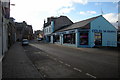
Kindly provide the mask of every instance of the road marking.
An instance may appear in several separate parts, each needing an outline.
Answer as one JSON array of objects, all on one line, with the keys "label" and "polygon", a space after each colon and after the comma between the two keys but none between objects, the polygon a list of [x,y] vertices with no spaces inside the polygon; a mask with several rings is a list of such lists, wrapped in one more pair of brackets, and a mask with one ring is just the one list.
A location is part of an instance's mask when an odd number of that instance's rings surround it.
[{"label": "road marking", "polygon": [[64,64],[69,67],[71,66],[68,64]]},{"label": "road marking", "polygon": [[56,60],[58,59],[54,58],[52,59]]},{"label": "road marking", "polygon": [[88,73],[86,73],[86,75],[92,77],[92,78],[96,78],[96,77]]},{"label": "road marking", "polygon": [[81,72],[83,71],[77,68],[72,68],[77,71]]},{"label": "road marking", "polygon": [[25,50],[23,51],[27,51],[29,50]]},{"label": "road marking", "polygon": [[62,63],[64,62],[60,61],[58,62]]},{"label": "road marking", "polygon": [[46,75],[43,75],[43,77],[46,77]]}]

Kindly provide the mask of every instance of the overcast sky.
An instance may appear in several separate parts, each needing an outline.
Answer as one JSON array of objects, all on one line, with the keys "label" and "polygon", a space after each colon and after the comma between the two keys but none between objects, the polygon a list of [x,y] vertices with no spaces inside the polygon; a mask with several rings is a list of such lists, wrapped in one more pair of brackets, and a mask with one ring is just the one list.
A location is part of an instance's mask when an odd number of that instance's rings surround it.
[{"label": "overcast sky", "polygon": [[32,25],[34,30],[41,30],[43,26],[44,20],[45,19],[47,19],[47,17],[64,15],[69,17],[73,22],[81,21],[82,20],[96,16],[101,15],[103,11],[103,16],[110,22],[114,25],[117,26],[116,21],[118,21],[118,3],[116,2],[88,2],[88,0],[11,0],[11,4],[15,4],[15,6],[11,6],[11,17],[14,17],[18,23],[19,22],[25,21],[30,25]]}]

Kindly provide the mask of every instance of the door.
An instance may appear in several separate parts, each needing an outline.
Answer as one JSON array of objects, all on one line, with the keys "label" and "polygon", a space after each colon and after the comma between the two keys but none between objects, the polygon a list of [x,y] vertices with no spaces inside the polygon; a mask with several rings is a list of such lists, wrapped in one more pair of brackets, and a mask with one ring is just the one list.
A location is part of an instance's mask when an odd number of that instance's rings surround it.
[{"label": "door", "polygon": [[95,46],[102,46],[102,33],[96,32],[98,33],[94,33],[94,40]]}]

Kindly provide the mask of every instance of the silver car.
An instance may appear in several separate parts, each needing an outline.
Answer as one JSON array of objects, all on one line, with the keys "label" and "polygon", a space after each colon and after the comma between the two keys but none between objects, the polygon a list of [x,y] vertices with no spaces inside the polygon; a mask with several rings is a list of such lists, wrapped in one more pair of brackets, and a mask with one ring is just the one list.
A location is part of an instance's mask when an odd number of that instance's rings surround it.
[{"label": "silver car", "polygon": [[22,41],[22,45],[28,45],[29,43],[28,39],[23,39]]}]

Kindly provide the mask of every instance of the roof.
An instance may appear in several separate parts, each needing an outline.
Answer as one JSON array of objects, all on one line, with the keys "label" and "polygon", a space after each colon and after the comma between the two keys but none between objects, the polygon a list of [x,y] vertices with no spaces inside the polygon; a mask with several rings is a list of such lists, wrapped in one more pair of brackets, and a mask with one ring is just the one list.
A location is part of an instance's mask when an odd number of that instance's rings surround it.
[{"label": "roof", "polygon": [[44,28],[50,25],[51,23],[51,21],[55,21],[58,17],[49,17],[47,18],[47,22],[46,24],[44,20],[44,27],[43,25]]},{"label": "roof", "polygon": [[62,28],[63,27],[73,24],[73,22],[66,16],[61,16],[57,18],[54,22],[54,30],[57,30]]},{"label": "roof", "polygon": [[90,22],[101,16],[102,15],[94,17],[81,21],[77,22],[69,26],[59,30],[56,32],[59,32],[72,29],[81,28],[90,28],[90,27],[86,25],[89,25]]},{"label": "roof", "polygon": [[54,24],[55,28],[54,27],[55,30],[59,29],[59,28],[64,26],[73,24],[73,22],[66,16],[62,16],[58,17],[51,17],[47,18],[47,23],[44,23],[44,28],[50,25],[52,20],[53,22],[54,20]]}]

